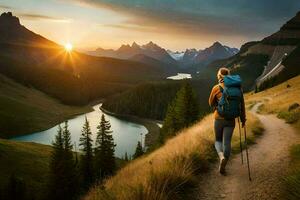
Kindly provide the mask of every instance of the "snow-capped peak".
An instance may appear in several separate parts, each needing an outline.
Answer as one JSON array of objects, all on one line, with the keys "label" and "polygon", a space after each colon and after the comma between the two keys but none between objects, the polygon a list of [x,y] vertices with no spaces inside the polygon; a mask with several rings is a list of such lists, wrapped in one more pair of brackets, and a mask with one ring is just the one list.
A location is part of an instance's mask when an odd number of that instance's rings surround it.
[{"label": "snow-capped peak", "polygon": [[178,51],[174,52],[170,50],[167,50],[168,54],[174,59],[177,61],[182,59],[183,57],[185,52],[180,52]]}]

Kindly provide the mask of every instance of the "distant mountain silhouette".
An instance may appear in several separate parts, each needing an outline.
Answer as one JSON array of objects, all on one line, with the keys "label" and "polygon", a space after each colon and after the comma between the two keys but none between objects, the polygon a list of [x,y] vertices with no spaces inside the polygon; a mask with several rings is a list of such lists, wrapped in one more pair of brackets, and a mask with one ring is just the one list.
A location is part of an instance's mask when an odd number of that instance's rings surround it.
[{"label": "distant mountain silhouette", "polygon": [[94,51],[89,52],[90,55],[99,56],[118,58],[125,59],[130,59],[136,55],[140,55],[142,54],[146,56],[151,57],[162,62],[176,66],[185,67],[185,68],[195,64],[201,64],[206,65],[215,60],[227,58],[236,54],[239,50],[236,48],[231,48],[223,45],[216,41],[212,46],[205,49],[204,50],[188,49],[184,52],[174,52],[170,50],[166,50],[163,48],[152,42],[141,46],[134,42],[131,46],[127,44],[128,45],[123,45],[118,49],[116,50],[99,48]]},{"label": "distant mountain silhouette", "polygon": [[232,56],[238,53],[238,49],[225,46],[218,42],[215,42],[213,45],[201,51],[199,51],[197,55],[194,59],[194,63],[200,63],[205,65],[210,63],[215,60],[227,58]]},{"label": "distant mountain silhouette", "polygon": [[171,50],[167,50],[168,54],[174,59],[177,61],[181,60],[182,59],[184,55],[184,51],[180,52],[181,51],[177,51],[175,52]]},{"label": "distant mountain silhouette", "polygon": [[186,49],[186,51],[185,51],[182,59],[182,63],[187,64],[185,65],[194,64],[194,61],[198,54],[201,50],[197,51],[196,49]]},{"label": "distant mountain silhouette", "polygon": [[17,17],[13,16],[11,12],[6,12],[8,13],[2,13],[0,17],[0,43],[2,43],[18,45],[41,46],[54,47],[58,48],[59,46],[55,43],[39,35],[34,33],[23,26],[21,25],[19,20]]},{"label": "distant mountain silhouette", "polygon": [[146,80],[159,80],[164,79],[171,74],[158,66],[154,66],[134,61],[116,59],[112,58],[103,58],[95,57],[73,51],[69,53],[65,51],[64,47],[41,36],[29,30],[20,24],[20,20],[9,12],[1,14],[0,19],[0,73],[5,75],[25,85],[34,87],[46,93],[59,99],[63,102],[69,104],[84,104],[94,99],[96,99],[122,91],[133,85]]},{"label": "distant mountain silhouette", "polygon": [[236,48],[232,48],[227,46],[225,46],[218,42],[215,42],[213,45],[203,50],[190,49],[186,49],[185,53],[179,52],[175,52],[169,51],[168,53],[174,57],[178,56],[176,60],[180,63],[181,66],[185,67],[189,67],[198,64],[205,66],[210,63],[216,60],[230,57],[238,53],[240,51]]},{"label": "distant mountain silhouette", "polygon": [[100,48],[99,48],[94,51],[90,51],[89,53],[90,55],[99,56],[103,56],[116,58],[125,59],[129,59],[136,55],[141,54],[143,54],[149,57],[151,57],[167,64],[172,64],[177,65],[176,60],[171,57],[164,48],[161,47],[151,41],[150,42],[144,45],[138,45],[135,41],[131,46],[129,45],[123,45],[118,49],[114,51],[115,50],[108,50]]}]

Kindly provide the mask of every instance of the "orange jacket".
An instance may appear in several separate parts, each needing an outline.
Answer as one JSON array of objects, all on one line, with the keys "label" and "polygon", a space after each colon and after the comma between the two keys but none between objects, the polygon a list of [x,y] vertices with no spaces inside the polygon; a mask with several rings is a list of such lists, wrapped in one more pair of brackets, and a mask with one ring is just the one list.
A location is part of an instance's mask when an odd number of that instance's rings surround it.
[{"label": "orange jacket", "polygon": [[[209,106],[213,108],[214,110],[214,118],[217,119],[225,119],[221,116],[220,116],[216,109],[218,102],[221,99],[222,95],[222,94],[219,87],[221,84],[221,87],[224,87],[224,83],[221,83],[216,85],[212,88],[211,93],[209,99]],[[240,118],[242,123],[244,123],[246,121],[245,108],[244,98],[242,95],[241,106],[241,114]]]}]

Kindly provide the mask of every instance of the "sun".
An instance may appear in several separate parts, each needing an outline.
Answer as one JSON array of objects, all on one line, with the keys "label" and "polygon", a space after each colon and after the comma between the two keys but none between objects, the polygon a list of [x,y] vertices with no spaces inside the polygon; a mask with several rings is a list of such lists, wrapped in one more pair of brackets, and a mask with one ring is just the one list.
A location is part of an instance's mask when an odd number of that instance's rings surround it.
[{"label": "sun", "polygon": [[73,48],[73,45],[70,43],[66,43],[64,47],[66,48],[64,49],[68,52],[71,52]]}]

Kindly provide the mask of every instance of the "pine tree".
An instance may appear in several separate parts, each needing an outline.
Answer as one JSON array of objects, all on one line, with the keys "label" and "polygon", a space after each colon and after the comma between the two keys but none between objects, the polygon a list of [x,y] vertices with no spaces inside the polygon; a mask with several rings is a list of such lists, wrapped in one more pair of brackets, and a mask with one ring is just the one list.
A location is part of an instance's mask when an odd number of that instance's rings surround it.
[{"label": "pine tree", "polygon": [[68,121],[65,121],[65,123],[62,134],[63,136],[64,143],[63,144],[64,149],[66,153],[72,154],[72,150],[73,146],[71,140],[71,134],[69,130],[68,129]]},{"label": "pine tree", "polygon": [[101,119],[99,126],[97,127],[98,131],[97,134],[95,152],[96,172],[97,178],[100,179],[105,178],[105,177],[113,174],[115,170],[116,166],[114,154],[114,149],[116,145],[114,143],[112,135],[111,136],[112,131],[110,130],[111,126],[108,120],[107,122],[103,113]]},{"label": "pine tree", "polygon": [[77,172],[73,156],[71,141],[71,135],[68,129],[68,125],[66,120],[64,128],[59,125],[57,134],[53,143],[53,150],[50,162],[50,173],[49,192],[48,199],[62,199],[71,200],[75,198],[78,190]]},{"label": "pine tree", "polygon": [[83,153],[81,157],[80,166],[80,170],[83,177],[83,186],[87,189],[93,183],[94,179],[93,163],[94,159],[93,152],[93,148],[92,143],[93,141],[91,137],[92,134],[89,123],[86,117],[85,118],[85,122],[83,127],[79,146],[82,146],[82,151]]},{"label": "pine tree", "polygon": [[28,196],[27,198],[26,190],[26,186],[24,180],[22,178],[16,177],[15,173],[11,174],[10,179],[8,185],[7,192],[8,194],[7,199],[12,200],[25,200],[30,198]]},{"label": "pine tree", "polygon": [[135,153],[133,156],[134,160],[135,159],[143,155],[144,153],[142,146],[140,141],[138,141]]},{"label": "pine tree", "polygon": [[175,99],[171,103],[168,108],[166,115],[161,132],[161,140],[164,140],[163,141],[167,138],[174,135],[175,134],[180,130],[189,126],[199,119],[199,106],[195,92],[191,86],[187,81],[184,81],[182,86],[180,89],[177,93]]},{"label": "pine tree", "polygon": [[64,193],[64,184],[61,180],[64,175],[64,167],[63,163],[64,157],[64,142],[62,132],[63,132],[62,128],[59,124],[57,134],[55,137],[55,141],[52,143],[53,147],[53,151],[51,156],[50,165],[50,172],[49,187],[49,191],[48,198],[51,199],[59,199]]},{"label": "pine tree", "polygon": [[68,129],[68,121],[66,121],[62,132],[64,144],[63,165],[63,172],[64,172],[62,181],[64,184],[64,199],[74,199],[77,194],[78,190],[77,191],[79,184],[78,178],[77,167],[75,164],[75,162],[72,149],[73,149],[73,146],[71,140],[71,134],[69,130]]},{"label": "pine tree", "polygon": [[165,139],[171,136],[178,130],[176,120],[176,116],[174,108],[175,107],[174,103],[176,102],[172,102],[168,107],[165,119],[164,120],[162,128],[160,134],[160,139],[159,137],[160,143],[163,143]]}]

